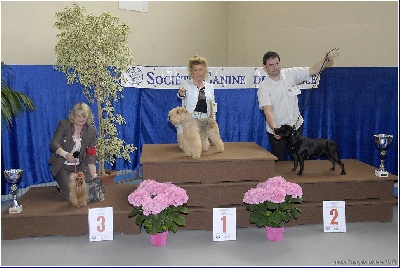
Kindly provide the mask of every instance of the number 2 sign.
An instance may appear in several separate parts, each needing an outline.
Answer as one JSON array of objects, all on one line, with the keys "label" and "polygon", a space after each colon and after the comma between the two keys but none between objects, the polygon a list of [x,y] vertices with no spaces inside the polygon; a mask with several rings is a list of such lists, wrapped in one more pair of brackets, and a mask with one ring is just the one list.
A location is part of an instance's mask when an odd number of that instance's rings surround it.
[{"label": "number 2 sign", "polygon": [[345,201],[323,201],[323,212],[324,228],[324,232],[346,232],[345,208]]}]

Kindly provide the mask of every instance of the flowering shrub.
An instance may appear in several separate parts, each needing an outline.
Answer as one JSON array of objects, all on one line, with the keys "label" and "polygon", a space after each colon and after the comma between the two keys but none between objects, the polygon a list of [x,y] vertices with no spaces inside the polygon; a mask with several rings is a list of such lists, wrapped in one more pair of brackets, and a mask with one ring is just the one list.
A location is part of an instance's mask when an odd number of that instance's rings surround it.
[{"label": "flowering shrub", "polygon": [[285,223],[289,222],[292,218],[297,219],[300,209],[293,204],[303,202],[302,194],[303,196],[302,189],[298,184],[287,182],[284,178],[277,176],[268,179],[266,182],[260,183],[254,188],[247,191],[244,195],[243,202],[247,204],[246,209],[250,211],[250,222],[255,224],[259,227],[263,227],[267,226],[276,228],[279,227],[283,227]]},{"label": "flowering shrub", "polygon": [[148,234],[157,234],[169,230],[175,233],[177,230],[177,226],[185,226],[185,220],[181,214],[187,214],[189,213],[188,209],[184,206],[188,201],[188,197],[185,190],[170,183],[160,183],[153,180],[143,180],[135,191],[128,196],[128,202],[135,207],[128,216],[129,218],[137,215],[136,221],[135,221],[138,226],[144,226]]}]

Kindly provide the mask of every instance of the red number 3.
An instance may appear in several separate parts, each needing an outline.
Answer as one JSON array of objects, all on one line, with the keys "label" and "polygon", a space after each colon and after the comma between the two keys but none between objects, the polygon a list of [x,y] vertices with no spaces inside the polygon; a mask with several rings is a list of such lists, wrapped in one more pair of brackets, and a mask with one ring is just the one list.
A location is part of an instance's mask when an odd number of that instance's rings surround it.
[{"label": "red number 3", "polygon": [[98,215],[97,220],[99,223],[99,225],[97,225],[97,231],[100,232],[104,232],[105,230],[105,217],[103,216],[99,216]]}]

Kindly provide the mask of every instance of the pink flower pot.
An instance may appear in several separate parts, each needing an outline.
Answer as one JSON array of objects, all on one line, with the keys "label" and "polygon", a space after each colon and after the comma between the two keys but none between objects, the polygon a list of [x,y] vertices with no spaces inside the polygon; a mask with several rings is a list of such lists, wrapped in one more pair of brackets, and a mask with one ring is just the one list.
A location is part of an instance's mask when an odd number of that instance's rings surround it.
[{"label": "pink flower pot", "polygon": [[279,228],[275,228],[267,226],[266,227],[266,231],[267,239],[273,241],[278,241],[282,240],[284,233],[284,227]]},{"label": "pink flower pot", "polygon": [[158,233],[154,235],[150,234],[150,237],[152,245],[159,247],[165,246],[167,242],[168,233],[168,229],[167,231],[160,233]]}]

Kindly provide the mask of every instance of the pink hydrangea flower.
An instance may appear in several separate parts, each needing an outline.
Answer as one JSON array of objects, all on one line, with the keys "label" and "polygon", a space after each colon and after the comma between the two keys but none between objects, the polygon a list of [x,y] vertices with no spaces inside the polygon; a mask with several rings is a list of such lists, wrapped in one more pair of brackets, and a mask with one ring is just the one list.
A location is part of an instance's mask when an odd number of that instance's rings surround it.
[{"label": "pink hydrangea flower", "polygon": [[282,176],[276,176],[268,179],[266,182],[258,183],[256,187],[248,190],[244,195],[243,202],[247,204],[246,209],[250,211],[250,221],[260,227],[267,226],[276,228],[277,227],[282,227],[293,218],[297,220],[300,210],[294,203],[302,203],[302,188],[296,183],[287,182]]},{"label": "pink hydrangea flower", "polygon": [[285,188],[279,187],[269,187],[267,191],[267,200],[274,203],[283,203],[285,200],[286,195],[286,191]]},{"label": "pink hydrangea flower", "polygon": [[262,188],[255,188],[249,190],[245,193],[243,201],[248,204],[260,204],[265,202],[266,201],[267,201],[268,192],[266,189]]},{"label": "pink hydrangea flower", "polygon": [[288,195],[292,196],[292,198],[301,198],[303,194],[302,189],[299,185],[295,183],[287,182],[283,177],[279,176],[274,177],[270,178],[265,182],[257,184],[256,188],[253,188],[247,191],[244,196],[243,202],[249,204],[259,204],[263,203],[267,201],[275,203],[282,203],[285,201],[285,197]]},{"label": "pink hydrangea flower", "polygon": [[153,180],[143,180],[136,190],[131,193],[128,197],[128,202],[134,206],[142,208],[143,214],[147,216],[151,215],[155,215],[166,209],[170,206],[176,206],[184,205],[188,200],[188,196],[183,188],[178,187],[171,183],[160,183]]},{"label": "pink hydrangea flower", "polygon": [[294,183],[287,182],[286,187],[287,196],[288,195],[290,195],[294,198],[301,198],[303,195],[302,189],[298,184]]}]

